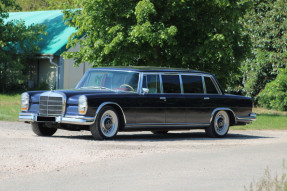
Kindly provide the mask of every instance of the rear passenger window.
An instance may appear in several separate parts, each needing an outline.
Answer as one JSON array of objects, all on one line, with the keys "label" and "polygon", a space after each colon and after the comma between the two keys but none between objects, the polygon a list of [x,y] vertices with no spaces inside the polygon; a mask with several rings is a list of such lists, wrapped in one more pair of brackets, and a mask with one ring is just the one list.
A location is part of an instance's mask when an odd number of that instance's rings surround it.
[{"label": "rear passenger window", "polygon": [[180,83],[179,76],[180,75],[162,75],[163,91],[165,93],[181,93]]},{"label": "rear passenger window", "polygon": [[206,93],[209,94],[218,94],[218,92],[213,82],[210,77],[204,77],[205,81]]},{"label": "rear passenger window", "polygon": [[144,75],[143,78],[143,84],[142,88],[148,88],[149,90],[148,94],[149,93],[160,93],[160,82],[159,75],[154,75],[150,74],[152,75]]},{"label": "rear passenger window", "polygon": [[201,76],[196,76],[182,75],[182,81],[183,85],[184,93],[204,93],[203,89],[202,78]]}]

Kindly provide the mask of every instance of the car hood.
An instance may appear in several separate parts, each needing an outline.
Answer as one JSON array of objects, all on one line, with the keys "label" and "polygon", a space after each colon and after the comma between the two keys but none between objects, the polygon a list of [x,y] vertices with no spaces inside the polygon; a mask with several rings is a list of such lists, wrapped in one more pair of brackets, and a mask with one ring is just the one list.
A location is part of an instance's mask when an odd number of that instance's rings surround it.
[{"label": "car hood", "polygon": [[40,96],[43,93],[53,92],[54,93],[64,94],[67,101],[67,103],[74,104],[76,104],[78,101],[79,96],[84,95],[88,97],[91,96],[96,97],[94,96],[99,96],[99,97],[103,96],[114,95],[121,94],[119,95],[126,94],[136,94],[134,93],[124,91],[120,91],[102,90],[96,90],[78,89],[72,89],[70,90],[62,90],[44,91],[34,91],[28,92],[31,97],[32,102],[39,102]]}]

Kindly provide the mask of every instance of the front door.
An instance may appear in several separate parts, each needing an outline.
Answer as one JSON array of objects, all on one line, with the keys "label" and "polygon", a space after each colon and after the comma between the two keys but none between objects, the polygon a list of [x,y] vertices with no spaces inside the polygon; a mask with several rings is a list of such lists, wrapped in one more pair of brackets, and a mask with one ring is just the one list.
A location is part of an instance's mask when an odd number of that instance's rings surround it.
[{"label": "front door", "polygon": [[144,74],[143,79],[142,85],[142,89],[145,89],[146,92],[141,93],[143,94],[138,95],[138,104],[136,122],[138,125],[141,124],[164,124],[165,122],[165,112],[164,107],[165,101],[166,100],[162,99],[160,83],[160,79],[158,74]]}]

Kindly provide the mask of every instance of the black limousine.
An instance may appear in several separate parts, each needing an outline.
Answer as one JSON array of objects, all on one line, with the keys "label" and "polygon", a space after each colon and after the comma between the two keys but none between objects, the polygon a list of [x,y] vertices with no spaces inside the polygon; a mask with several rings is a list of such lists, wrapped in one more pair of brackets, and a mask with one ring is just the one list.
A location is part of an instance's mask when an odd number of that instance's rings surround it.
[{"label": "black limousine", "polygon": [[228,132],[230,126],[246,124],[256,120],[256,116],[252,111],[253,104],[251,98],[242,96],[225,94],[221,88],[214,75],[204,72],[180,69],[173,69],[137,67],[133,68],[97,68],[87,71],[74,90],[36,91],[26,92],[21,95],[21,108],[22,112],[18,115],[20,120],[31,124],[34,133],[40,136],[52,136],[58,129],[75,130],[89,130],[94,138],[98,140],[109,139],[115,137],[118,131],[151,131],[155,134],[164,134],[172,130],[205,129],[206,134],[210,137],[224,137]]}]

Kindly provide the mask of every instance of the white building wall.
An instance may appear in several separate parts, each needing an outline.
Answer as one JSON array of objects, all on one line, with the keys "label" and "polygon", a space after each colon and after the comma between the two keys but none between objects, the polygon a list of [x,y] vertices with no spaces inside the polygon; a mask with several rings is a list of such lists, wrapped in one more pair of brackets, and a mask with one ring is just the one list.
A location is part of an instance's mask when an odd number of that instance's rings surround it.
[{"label": "white building wall", "polygon": [[[87,63],[82,63],[78,66],[80,67],[74,67],[74,59],[65,59],[64,61],[63,68],[63,89],[70,89],[75,88],[75,87],[78,83],[86,71],[92,67]],[[76,52],[79,50],[80,46],[78,44],[75,48],[71,48],[67,51],[70,52]]]}]

